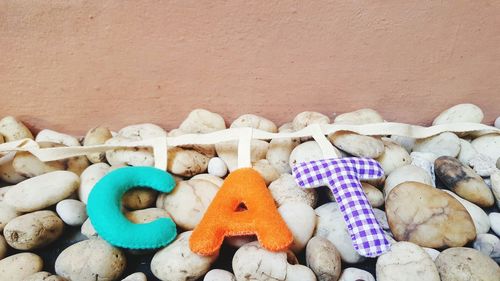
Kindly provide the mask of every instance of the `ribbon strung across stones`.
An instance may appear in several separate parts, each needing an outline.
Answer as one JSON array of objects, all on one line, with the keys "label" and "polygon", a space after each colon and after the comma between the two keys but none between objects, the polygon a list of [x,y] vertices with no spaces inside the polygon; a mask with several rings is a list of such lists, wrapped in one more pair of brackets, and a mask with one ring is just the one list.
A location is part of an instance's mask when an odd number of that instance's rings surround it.
[{"label": "ribbon strung across stones", "polygon": [[293,173],[299,186],[308,188],[326,185],[330,187],[343,215],[355,249],[360,255],[368,257],[377,257],[390,249],[390,244],[375,216],[372,208],[362,188],[360,180],[375,179],[379,178],[383,176],[383,170],[378,162],[372,159],[364,158],[350,157],[346,158],[324,159],[300,163],[293,168]]}]

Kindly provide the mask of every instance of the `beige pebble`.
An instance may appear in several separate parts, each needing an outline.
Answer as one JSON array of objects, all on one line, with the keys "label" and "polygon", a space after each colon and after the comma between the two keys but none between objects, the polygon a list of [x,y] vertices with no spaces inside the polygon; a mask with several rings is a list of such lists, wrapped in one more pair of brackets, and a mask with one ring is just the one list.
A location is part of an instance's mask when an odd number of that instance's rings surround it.
[{"label": "beige pebble", "polygon": [[408,181],[420,182],[432,186],[433,182],[430,175],[426,171],[419,167],[412,165],[406,165],[396,169],[386,178],[384,186],[384,192],[386,199],[394,187],[401,183]]},{"label": "beige pebble", "polygon": [[479,153],[488,156],[495,161],[500,158],[500,135],[496,134],[489,134],[477,138],[472,141],[471,143],[475,150]]},{"label": "beige pebble", "polygon": [[59,275],[70,280],[78,280],[107,281],[119,279],[126,267],[126,259],[124,255],[119,249],[112,246],[100,239],[92,239],[78,242],[66,248],[60,253],[55,262],[55,272]]},{"label": "beige pebble", "polygon": [[335,146],[341,150],[358,157],[376,158],[380,156],[384,153],[384,143],[379,139],[374,137],[361,135],[353,133],[341,131],[330,135],[328,137]]},{"label": "beige pebble", "polygon": [[166,281],[169,280],[196,280],[208,272],[212,263],[217,259],[217,255],[211,256],[200,256],[190,250],[189,245],[189,241],[192,231],[180,233],[173,242],[157,252],[153,257],[151,261],[151,271],[158,279]]},{"label": "beige pebble", "polygon": [[70,135],[58,132],[48,129],[42,129],[37,135],[35,139],[36,142],[50,142],[62,144],[66,146],[81,146],[81,145],[78,139]]},{"label": "beige pebble", "polygon": [[468,103],[464,104],[459,104],[447,109],[439,114],[434,120],[432,124],[433,125],[447,124],[454,123],[481,123],[484,117],[482,110],[477,106],[473,104]]},{"label": "beige pebble", "polygon": [[29,276],[22,280],[25,281],[66,281],[68,280],[64,278],[56,275],[52,275],[52,274],[48,272],[42,271],[43,272],[38,272]]},{"label": "beige pebble", "polygon": [[91,165],[83,171],[80,177],[81,181],[80,185],[78,189],[78,196],[81,201],[86,204],[88,200],[88,197],[95,184],[110,171],[110,166],[105,163],[97,163]]},{"label": "beige pebble", "polygon": [[225,121],[221,115],[209,111],[204,109],[196,109],[191,111],[185,120],[181,124],[178,128],[187,133],[208,133],[220,130],[226,129]]},{"label": "beige pebble", "polygon": [[376,268],[377,281],[399,281],[403,275],[405,280],[410,281],[440,281],[439,273],[432,259],[422,248],[415,244],[408,242],[398,242],[390,246],[391,247],[390,251],[382,255],[377,259]]},{"label": "beige pebble", "polygon": [[381,207],[384,203],[384,197],[382,192],[377,188],[370,184],[362,182],[362,187],[371,206],[375,208]]},{"label": "beige pebble", "polygon": [[382,116],[376,111],[372,109],[368,108],[364,108],[358,110],[341,114],[337,116],[334,120],[333,124],[343,124],[358,125],[374,123],[380,123],[384,122]]},{"label": "beige pebble", "polygon": [[197,174],[203,173],[207,171],[209,159],[208,157],[194,150],[188,150],[177,147],[173,147],[168,150],[168,160],[167,171],[168,171],[176,175],[187,177],[191,177]]},{"label": "beige pebble", "polygon": [[277,138],[271,140],[269,146],[266,156],[266,158],[273,167],[281,174],[287,173],[291,173],[291,168],[289,163],[290,161],[290,156],[293,150],[300,142],[298,138]]},{"label": "beige pebble", "polygon": [[164,202],[160,205],[169,213],[176,224],[179,227],[186,230],[193,230],[201,220],[206,210],[218,191],[219,187],[212,183],[204,180],[192,179],[191,180],[178,182],[173,191],[166,196],[162,197]]},{"label": "beige pebble", "polygon": [[450,195],[445,192],[428,185],[416,182],[404,182],[395,187],[387,197],[385,206],[387,218],[390,226],[391,231],[397,241],[409,241],[423,247],[435,248],[450,247],[459,247],[475,239],[476,233],[475,227],[472,219],[468,212],[462,204]]},{"label": "beige pebble", "polygon": [[446,156],[455,157],[459,154],[460,148],[460,142],[458,137],[456,134],[449,132],[445,132],[434,136],[423,139],[418,140],[413,148],[413,151],[422,152],[428,152],[433,153],[438,156]]},{"label": "beige pebble", "polygon": [[341,270],[341,261],[340,254],[332,243],[328,240],[324,238],[316,236],[309,240],[307,244],[306,251],[306,261],[308,266],[312,269],[316,276],[319,281],[327,281],[338,280],[340,276]]},{"label": "beige pebble", "polygon": [[263,178],[267,186],[268,185],[280,177],[280,173],[271,165],[267,159],[262,159],[260,160],[259,160],[253,164],[253,169],[255,169]]},{"label": "beige pebble", "polygon": [[386,176],[396,169],[411,163],[411,159],[409,154],[405,148],[388,138],[381,138],[384,145],[384,152],[376,159],[381,165],[383,169]]},{"label": "beige pebble", "polygon": [[301,252],[305,247],[307,243],[312,236],[316,225],[316,215],[313,208],[306,204],[299,202],[290,202],[282,205],[277,209],[283,219],[287,225],[293,236],[293,242],[290,249],[296,253]]},{"label": "beige pebble", "polygon": [[2,280],[15,281],[23,281],[27,277],[42,270],[43,266],[43,261],[38,255],[31,253],[20,253],[5,258],[0,261],[0,275],[2,278]]},{"label": "beige pebble", "polygon": [[130,210],[134,210],[143,209],[150,207],[154,205],[156,201],[158,193],[157,191],[149,188],[135,188],[126,192],[122,198],[122,203],[124,207]]},{"label": "beige pebble", "polygon": [[252,114],[244,114],[234,120],[230,127],[231,128],[249,127],[269,132],[274,133],[278,131],[277,126],[271,121],[263,117]]},{"label": "beige pebble", "polygon": [[15,207],[16,210],[22,212],[30,212],[43,209],[52,205],[68,197],[77,190],[80,183],[80,179],[79,176],[72,172],[66,171],[55,171],[28,179],[10,189],[5,195],[5,202],[10,205]]},{"label": "beige pebble", "polygon": [[492,281],[496,281],[500,280],[500,267],[491,259],[489,257],[474,249],[458,247],[444,250],[437,258],[435,262],[441,277],[441,281],[467,281],[471,280]]},{"label": "beige pebble", "polygon": [[19,121],[15,118],[11,116],[7,116],[0,120],[0,133],[3,137],[5,142],[7,142],[24,139],[26,138],[30,139],[34,139],[33,135],[27,127],[23,123]]},{"label": "beige pebble", "polygon": [[52,243],[62,235],[64,226],[63,222],[53,211],[44,210],[22,215],[11,220],[5,227],[3,232],[7,243],[13,248],[20,250],[30,250],[40,248]]},{"label": "beige pebble", "polygon": [[0,237],[0,260],[1,260],[5,257],[6,257],[8,249],[8,245],[5,239],[1,234]]},{"label": "beige pebble", "polygon": [[291,202],[301,202],[306,204],[314,208],[316,205],[318,198],[316,189],[310,188],[300,188],[297,184],[294,177],[289,174],[282,174],[279,178],[274,181],[269,185],[269,189],[278,207],[286,203]]},{"label": "beige pebble", "polygon": [[487,233],[490,229],[490,224],[488,216],[485,211],[476,205],[464,199],[452,192],[448,190],[443,190],[452,196],[462,204],[466,208],[472,219],[474,223],[477,234]]},{"label": "beige pebble", "polygon": [[219,269],[212,269],[206,274],[203,280],[204,281],[236,281],[234,274],[228,271]]},{"label": "beige pebble", "polygon": [[125,213],[126,218],[132,222],[137,224],[142,223],[147,223],[155,220],[159,218],[170,218],[170,216],[166,210],[158,208],[149,208],[141,210],[137,210]]},{"label": "beige pebble", "polygon": [[[86,134],[83,143],[84,146],[103,145],[108,139],[112,138],[111,131],[106,127],[98,126],[89,130]],[[98,152],[92,153],[86,155],[89,161],[93,163],[101,163],[106,161],[106,152]]]},{"label": "beige pebble", "polygon": [[294,131],[297,131],[302,129],[312,124],[329,124],[330,122],[330,118],[322,113],[310,111],[306,111],[300,113],[296,115],[292,122],[292,127]]},{"label": "beige pebble", "polygon": [[23,213],[16,211],[16,209],[15,208],[9,205],[4,202],[0,201],[0,233],[2,232],[6,224],[13,219],[21,215]]}]

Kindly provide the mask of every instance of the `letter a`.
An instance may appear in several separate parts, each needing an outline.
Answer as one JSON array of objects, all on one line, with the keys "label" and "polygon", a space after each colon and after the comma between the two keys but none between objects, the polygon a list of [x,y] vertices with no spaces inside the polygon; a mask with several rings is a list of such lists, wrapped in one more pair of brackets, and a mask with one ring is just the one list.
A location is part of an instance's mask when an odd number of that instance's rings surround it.
[{"label": "letter a", "polygon": [[[278,251],[286,249],[293,241],[293,236],[278,212],[273,198],[267,188],[264,180],[259,173],[250,168],[241,168],[229,174],[199,224],[192,233],[190,240],[190,247],[193,252],[202,255],[212,255],[217,253],[226,236],[248,235],[255,234],[263,247],[272,251]],[[242,203],[246,205],[246,210],[238,211],[239,207]]]}]

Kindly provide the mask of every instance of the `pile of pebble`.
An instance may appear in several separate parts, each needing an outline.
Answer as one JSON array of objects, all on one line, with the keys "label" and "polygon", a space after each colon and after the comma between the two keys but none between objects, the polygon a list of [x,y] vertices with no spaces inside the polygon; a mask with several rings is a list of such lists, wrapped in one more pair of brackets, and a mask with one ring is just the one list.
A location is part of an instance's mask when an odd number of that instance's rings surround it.
[{"label": "pile of pebble", "polygon": [[[252,140],[252,165],[264,178],[279,211],[294,236],[294,244],[288,252],[270,252],[261,247],[254,237],[235,237],[226,239],[224,248],[236,249],[232,258],[232,272],[214,267],[219,255],[204,257],[190,251],[188,241],[192,230],[196,227],[227,174],[237,168],[237,142],[226,142],[213,145],[195,145],[169,148],[168,171],[175,176],[177,187],[167,196],[145,188],[132,189],[123,197],[123,211],[128,219],[136,223],[144,223],[163,217],[171,217],[179,228],[179,235],[173,243],[154,252],[132,251],[113,247],[99,237],[86,215],[86,204],[89,193],[97,181],[113,169],[124,166],[152,166],[155,162],[150,148],[126,148],[44,163],[27,152],[20,152],[10,159],[4,159],[0,166],[0,179],[6,186],[0,188],[0,247],[0,280],[18,281],[111,281],[115,280],[144,281],[147,275],[140,272],[125,277],[128,255],[153,255],[149,269],[160,280],[202,280],[206,281],[255,280],[306,281],[314,280],[372,281],[376,278],[360,266],[369,260],[359,255],[354,249],[337,203],[333,201],[327,189],[300,189],[291,174],[291,168],[295,163],[323,158],[322,153],[314,139],[294,139]],[[380,223],[392,241],[391,251],[371,261],[375,264],[375,275],[378,281],[394,280],[443,281],[471,280],[500,281],[500,212],[500,134],[458,134],[447,132],[425,139],[416,139],[394,136],[365,136],[341,131],[328,137],[337,150],[338,157],[353,156],[373,158],[380,162],[386,174],[385,179],[363,183],[363,187]],[[153,124],[130,125],[115,133],[104,127],[92,128],[83,139],[46,129],[35,136],[18,120],[9,116],[0,120],[0,143],[26,138],[34,139],[43,147],[115,144],[161,136],[177,136],[189,133],[206,133],[226,129],[226,123],[220,115],[203,109],[196,109],[190,113],[178,128],[168,132]],[[290,122],[278,127],[271,121],[260,116],[245,114],[233,121],[229,127],[251,127],[271,132],[289,132],[299,130],[311,124],[327,124],[332,122],[329,117],[317,112],[301,112]],[[42,258],[33,252],[48,247],[61,238],[66,229],[80,227],[82,234],[89,238],[67,246],[56,258],[54,272],[45,272]],[[462,122],[482,123],[483,111],[473,104],[461,104],[448,109],[434,119],[433,125]],[[362,124],[384,122],[382,116],[371,108],[337,115],[333,124]],[[498,118],[495,126],[500,127]]]}]

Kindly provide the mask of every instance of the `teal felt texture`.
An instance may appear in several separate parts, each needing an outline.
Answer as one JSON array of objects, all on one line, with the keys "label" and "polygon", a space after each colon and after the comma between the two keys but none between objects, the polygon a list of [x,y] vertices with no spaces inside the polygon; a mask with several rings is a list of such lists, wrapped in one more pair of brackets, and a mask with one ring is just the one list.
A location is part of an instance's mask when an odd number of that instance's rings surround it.
[{"label": "teal felt texture", "polygon": [[111,172],[98,181],[90,193],[88,198],[87,211],[92,224],[99,236],[114,246],[131,249],[152,249],[162,247],[168,244],[174,240],[177,234],[176,225],[171,218],[161,218],[151,222],[142,224],[137,224],[133,223],[126,218],[121,211],[121,206],[122,198],[125,192],[136,187],[147,187],[161,192],[168,193],[172,191],[175,186],[175,181],[170,174],[162,170],[151,167],[122,167]]}]

